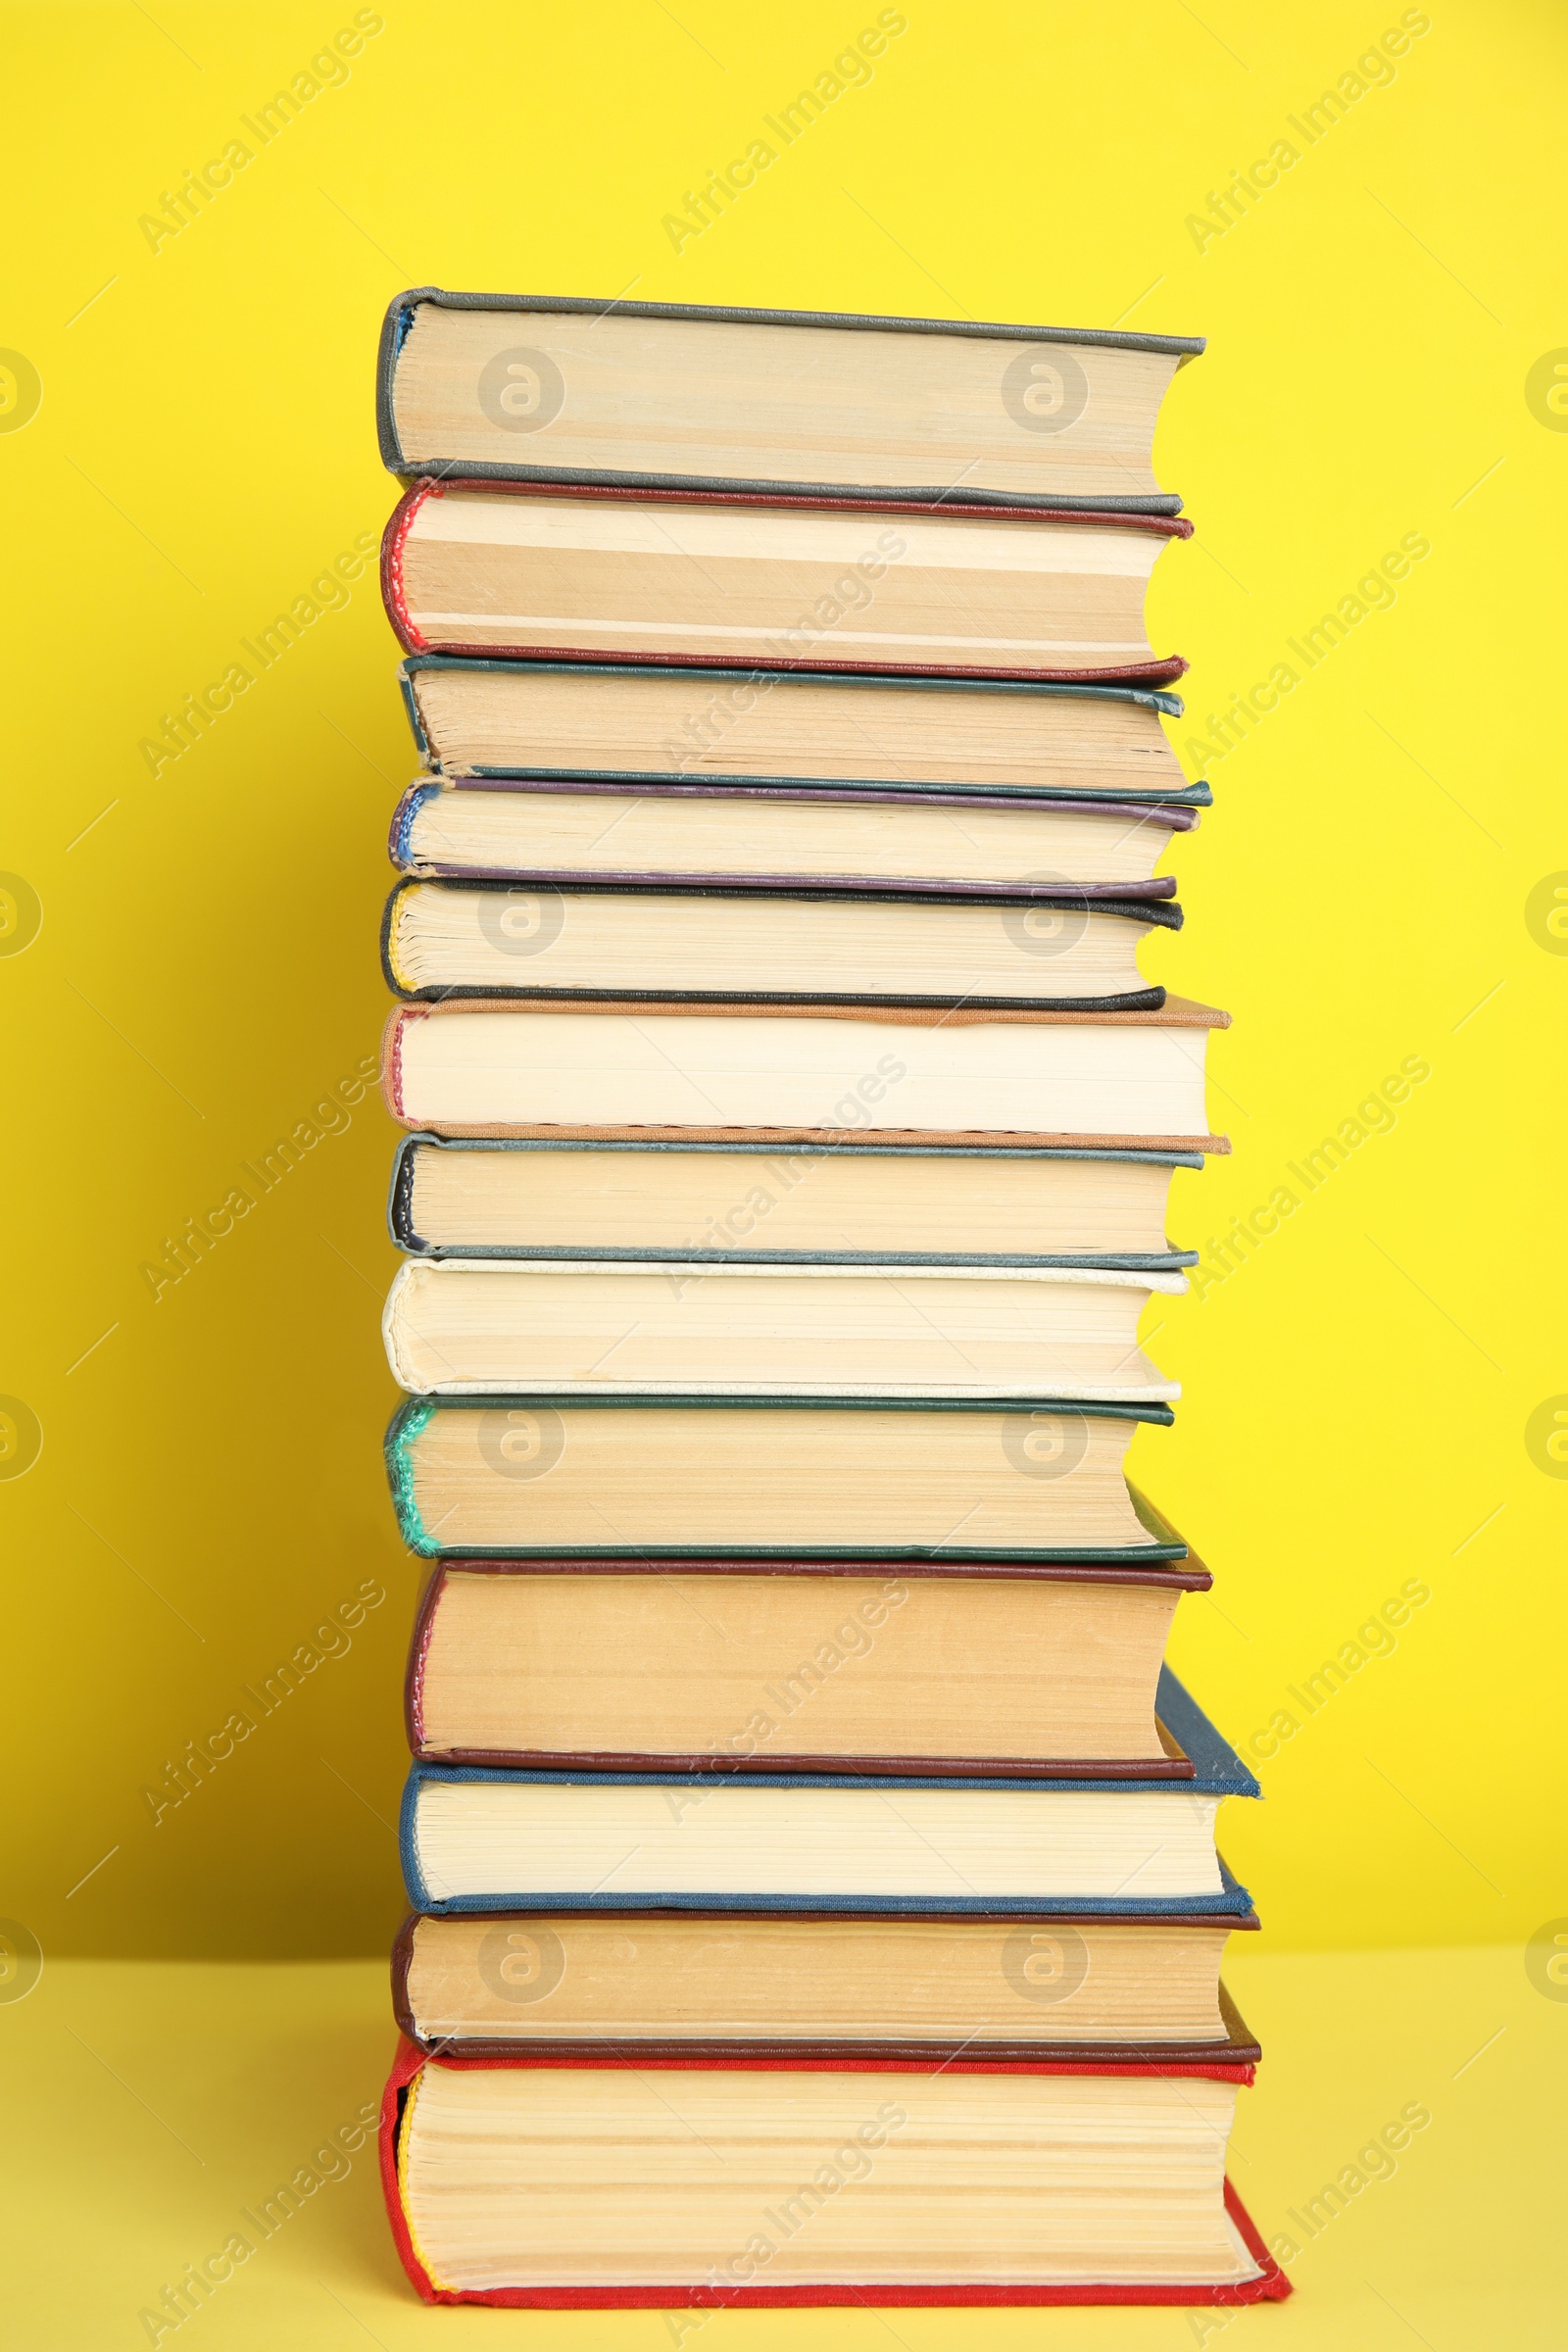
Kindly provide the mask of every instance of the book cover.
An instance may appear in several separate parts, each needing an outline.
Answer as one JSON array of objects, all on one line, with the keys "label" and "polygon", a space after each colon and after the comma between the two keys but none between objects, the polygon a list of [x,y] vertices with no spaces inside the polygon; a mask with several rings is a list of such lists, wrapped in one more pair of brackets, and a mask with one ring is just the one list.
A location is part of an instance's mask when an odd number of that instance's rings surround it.
[{"label": "book cover", "polygon": [[[612,2036],[572,2039],[563,2035],[431,2035],[421,2033],[412,2007],[410,1981],[416,1930],[428,1914],[410,1912],[398,1932],[391,1958],[392,2005],[398,2030],[414,2047],[426,2055],[504,2059],[515,2056],[554,2056],[563,2065],[590,2058],[629,2063],[689,2057],[741,2067],[762,2058],[788,2065],[797,2055],[829,2066],[870,2055],[917,2066],[954,2063],[979,2055],[998,2063],[1060,2065],[1097,2068],[1137,2063],[1150,2066],[1210,2065],[1255,2067],[1263,2054],[1222,1982],[1217,1988],[1223,2035],[1207,2041],[1025,2039],[986,2041],[978,2052],[972,2041],[907,2036],[901,2038],[704,2035],[700,2037]],[[1041,1932],[1055,1938],[1066,1929],[1147,1927],[1147,1918],[1126,1912],[1092,1919],[1083,1913],[1039,1916]],[[1261,1922],[1251,1911],[1242,1916],[1218,1912],[1187,1914],[1182,1925],[1223,1934],[1259,1932]],[[504,1943],[508,1925],[537,1931],[537,1913],[488,1914]],[[696,1927],[710,1922],[721,1935],[731,1915],[716,1910],[687,1915]],[[977,1922],[993,1917],[1026,1938],[1033,1921],[980,1912]],[[900,1928],[936,1923],[937,1914],[901,1914]],[[782,1923],[810,1916],[773,1913]],[[647,1915],[627,1914],[628,1929]]]},{"label": "book cover", "polygon": [[[710,2284],[627,2286],[500,2287],[477,2291],[447,2289],[431,2275],[411,2230],[400,2172],[402,2130],[408,2099],[426,2066],[606,2066],[616,2061],[532,2055],[499,2060],[426,2055],[401,2035],[385,2089],[379,2131],[381,2178],[392,2233],[407,2274],[422,2299],[431,2304],[475,2304],[533,2310],[611,2309],[853,2307],[864,2308],[1059,2307],[1109,2305],[1242,2307],[1290,2295],[1291,2283],[1268,2251],[1229,2180],[1224,2184],[1224,2207],[1258,2271],[1250,2280],[1218,2284],[1081,2284],[1041,2286],[972,2282],[913,2286],[834,2282],[784,2287]],[[1082,2076],[1140,2076],[1250,2084],[1253,2065],[1222,2061],[1088,2063],[1069,2061],[978,2061],[966,2058],[949,2062],[939,2071]],[[822,2062],[822,2070],[875,2075],[934,2071],[877,2057]],[[674,2071],[730,2065],[711,2058],[643,2060],[644,2066]],[[797,2060],[750,2060],[759,2073],[814,2070]]]},{"label": "book cover", "polygon": [[[1155,1153],[1230,1153],[1229,1137],[1211,1133],[1100,1133],[1023,1129],[850,1128],[826,1125],[687,1125],[451,1120],[444,1122],[443,1132],[456,1138],[551,1138],[575,1141],[621,1140],[810,1145],[829,1150],[859,1150],[865,1137],[884,1145],[894,1138],[906,1148],[996,1146],[1004,1139],[1012,1147],[1133,1148]],[[1207,1031],[1231,1026],[1228,1012],[1166,993],[1157,1009],[1086,1011],[1056,1007],[1007,1007],[802,1004],[799,1000],[696,1003],[689,999],[600,999],[590,1008],[593,1014],[707,1018],[744,1017],[855,1022],[880,1027],[939,1028],[952,1032],[978,1025],[1058,1024]],[[571,1016],[579,1007],[551,995],[508,1000],[466,994],[431,1003],[394,1004],[382,1037],[382,1094],[392,1117],[407,1128],[425,1123],[405,1110],[403,1088],[404,1040],[410,1023],[462,1015],[504,1017],[524,1011]]]},{"label": "book cover", "polygon": [[[394,1412],[384,1440],[385,1465],[400,1531],[411,1551],[419,1556],[484,1556],[483,1547],[442,1543],[439,1527],[425,1528],[415,1490],[411,1449],[433,1416],[442,1412],[492,1413],[501,1421],[514,1409],[533,1419],[565,1411],[843,1411],[1016,1414],[1026,1423],[1041,1412],[1055,1412],[1064,1422],[1105,1418],[1173,1427],[1175,1417],[1167,1403],[1062,1402],[1040,1398],[931,1401],[912,1397],[692,1397],[603,1393],[588,1399],[568,1396],[410,1396]],[[837,1545],[822,1549],[820,1558],[848,1560],[1086,1562],[1133,1566],[1187,1557],[1187,1544],[1135,1489],[1127,1490],[1150,1542],[1114,1547],[1038,1545],[1001,1549],[951,1544],[901,1547]],[[581,1547],[505,1545],[488,1556],[523,1559],[563,1557],[654,1559],[812,1557],[811,1550],[793,1545],[749,1547],[598,1544]]]},{"label": "book cover", "polygon": [[[415,1154],[424,1149],[450,1152],[657,1152],[711,1154],[716,1147],[703,1142],[610,1140],[606,1138],[574,1143],[539,1138],[446,1138],[425,1131],[403,1135],[395,1152],[387,1196],[387,1229],[394,1246],[413,1255],[563,1260],[590,1258],[631,1262],[679,1262],[710,1257],[716,1266],[752,1254],[770,1262],[799,1263],[1064,1266],[1094,1265],[1115,1270],[1167,1272],[1198,1264],[1197,1251],[1169,1250],[1162,1252],[1097,1252],[1092,1255],[873,1251],[798,1251],[693,1248],[431,1243],[414,1225]],[[1057,1147],[1016,1148],[997,1144],[926,1148],[920,1157],[1109,1160],[1201,1170],[1204,1160],[1195,1152]],[[752,1142],[725,1145],[722,1152],[766,1159],[776,1154],[773,1145]],[[863,1147],[866,1157],[907,1157],[909,1148],[885,1144]]]},{"label": "book cover", "polygon": [[[622,665],[660,670],[678,668],[720,673],[734,668],[732,654],[655,650],[607,645],[592,619],[583,621],[583,644],[539,643],[526,638],[444,637],[434,647],[411,610],[406,574],[411,531],[425,505],[450,495],[617,503],[642,509],[662,507],[821,515],[863,510],[864,501],[832,501],[787,492],[637,489],[621,484],[497,480],[455,475],[441,481],[421,477],[404,492],[388,520],[381,544],[380,576],[383,603],[397,639],[407,654],[423,655],[438,650],[448,656],[603,664],[613,655]],[[1137,653],[1129,661],[1083,663],[827,658],[815,653],[795,657],[777,653],[769,636],[767,666],[782,673],[813,672],[883,679],[927,678],[963,682],[988,676],[1024,684],[1170,683],[1190,667],[1184,657]],[[1184,517],[1079,511],[991,502],[965,506],[962,520],[1058,526],[1091,534],[1109,530],[1162,540],[1190,539],[1195,526]],[[931,502],[891,500],[871,507],[872,514],[917,516],[933,529]],[[443,612],[440,619],[460,626],[460,616]],[[466,625],[474,629],[480,616],[468,612]],[[1016,641],[997,640],[1004,650]]]},{"label": "book cover", "polygon": [[[411,1003],[444,1003],[456,995],[469,1001],[550,1000],[563,1003],[718,1005],[856,1006],[936,1010],[1048,1009],[1080,1012],[1160,1011],[1168,997],[1163,986],[1147,986],[1107,996],[1013,997],[913,993],[704,990],[686,986],[628,991],[625,987],[549,986],[533,975],[525,986],[466,981],[454,986],[416,984],[402,968],[399,954],[399,912],[412,892],[483,893],[488,901],[506,903],[514,887],[509,881],[474,875],[449,879],[409,877],[394,885],[383,909],[379,939],[383,975],[394,996]],[[550,885],[564,920],[568,920],[572,897],[792,901],[820,905],[987,904],[1002,906],[1086,911],[1150,927],[1178,931],[1185,918],[1173,900],[1145,900],[1058,886],[909,885],[903,889],[838,883],[677,881],[663,876],[588,876]]]},{"label": "book cover", "polygon": [[[1081,411],[1093,393],[1082,363],[1105,354],[1149,355],[1181,367],[1204,351],[1205,339],[1123,331],[854,314],[454,291],[426,285],[395,295],[383,319],[376,372],[376,419],[382,461],[394,473],[444,476],[456,471],[488,479],[582,483],[619,480],[645,487],[756,487],[806,490],[829,499],[848,493],[965,505],[985,496],[962,477],[886,486],[856,479],[856,452],[845,456],[836,478],[784,480],[676,470],[652,472],[542,463],[534,443],[499,436],[508,456],[450,458],[428,450],[411,460],[400,435],[396,399],[399,362],[421,306],[455,313],[518,315],[517,334],[549,334],[546,319],[584,319],[591,328],[612,316],[623,328],[639,321],[681,321],[748,330],[760,363],[754,376],[742,366],[730,402],[743,415],[758,396],[798,373],[806,360],[801,329],[818,353],[826,337],[877,338],[875,348],[886,354],[889,338],[919,337],[952,347],[949,362],[970,360],[948,388],[949,399],[969,377],[985,408],[1027,427],[1033,423],[1028,382],[1040,368],[1029,348],[1060,351],[1049,396]],[[475,413],[532,432],[559,413],[566,392],[551,354],[526,347],[496,351],[474,384]],[[1175,514],[1183,502],[1152,485],[1126,490],[1126,466],[1098,495],[1016,492],[1021,501],[1092,510]],[[527,363],[521,414],[503,399],[508,359]],[[726,337],[725,360],[731,376],[737,373],[736,337]],[[1058,453],[1035,442],[1034,464],[1049,465]],[[808,379],[818,407],[825,389],[819,376]],[[1027,451],[1034,436],[1025,428],[1018,449]],[[1052,441],[1062,428],[1048,417]]]},{"label": "book cover", "polygon": [[[443,654],[411,655],[399,666],[398,677],[405,711],[421,761],[431,772],[485,781],[554,782],[566,789],[667,786],[719,793],[779,791],[789,798],[804,790],[899,792],[901,787],[850,773],[825,779],[780,774],[696,779],[684,768],[554,767],[547,763],[448,765],[430,739],[419,709],[415,682],[423,673],[436,679],[488,672],[541,674],[624,681],[642,673],[624,662],[570,662],[549,658],[498,660],[487,654],[464,658]],[[956,679],[901,675],[897,681],[900,692],[1072,699],[1088,710],[1121,705],[1144,709],[1161,717],[1182,717],[1186,706],[1176,693],[1140,685],[1017,681],[987,677]],[[665,678],[693,680],[704,688],[762,692],[779,683],[825,686],[850,694],[876,690],[881,679],[803,665],[795,671],[736,664],[698,667],[672,662],[661,671]],[[990,787],[951,779],[933,789],[961,806],[970,803],[1088,805],[1075,792],[1040,785]],[[1203,808],[1213,806],[1212,787],[1200,781],[1179,786],[1118,784],[1114,800],[1147,808]],[[854,703],[846,705],[847,734],[856,734]],[[904,788],[923,802],[929,788],[919,785]]]},{"label": "book cover", "polygon": [[[416,1760],[476,1767],[666,1776],[683,1772],[885,1780],[1005,1782],[1146,1786],[1160,1779],[1197,1785],[1200,1767],[1183,1742],[1178,1726],[1194,1729],[1193,1703],[1166,1664],[1161,1667],[1155,1704],[1156,1729],[1166,1752],[1162,1759],[1084,1759],[1056,1756],[1026,1764],[1013,1758],[958,1758],[933,1752],[872,1755],[760,1753],[711,1749],[684,1754],[605,1753],[579,1749],[488,1750],[449,1747],[432,1756],[426,1745],[423,1699],[426,1658],[448,1575],[659,1574],[653,1563],[499,1560],[481,1558],[441,1560],[427,1579],[416,1616],[405,1673],[404,1721],[411,1753]],[[1190,1572],[1156,1567],[1136,1571],[1087,1563],[1074,1568],[990,1566],[947,1572],[954,1579],[1054,1578],[1075,1583],[1136,1584],[1178,1592],[1210,1589],[1213,1578],[1195,1563]],[[725,1562],[664,1562],[666,1572],[745,1575],[812,1574],[809,1562],[748,1562],[738,1559]],[[883,1563],[896,1576],[929,1578],[944,1573],[930,1564]],[[856,1563],[855,1573],[874,1574],[878,1563]],[[849,1573],[850,1563],[833,1563],[836,1574]],[[1205,1721],[1199,1735],[1200,1747],[1209,1728]]]},{"label": "book cover", "polygon": [[[392,865],[413,878],[455,882],[461,885],[532,883],[589,890],[658,890],[685,895],[698,891],[768,896],[784,895],[994,903],[1092,905],[1174,900],[1177,886],[1174,876],[1156,876],[1141,882],[1043,882],[877,877],[873,882],[850,876],[689,870],[459,864],[415,856],[412,844],[416,821],[424,809],[450,792],[498,791],[545,796],[630,797],[630,786],[615,795],[603,783],[572,786],[558,780],[513,778],[482,783],[466,776],[450,782],[420,781],[410,786],[395,806],[389,828],[388,855]],[[637,800],[740,800],[769,804],[815,803],[829,806],[1014,808],[1018,804],[997,795],[946,795],[883,788],[793,787],[667,781],[636,788]],[[1124,803],[1086,801],[1036,804],[1123,819],[1129,827],[1155,822],[1155,811]],[[1157,811],[1162,829],[1185,830],[1196,821],[1190,811],[1168,808]]]}]

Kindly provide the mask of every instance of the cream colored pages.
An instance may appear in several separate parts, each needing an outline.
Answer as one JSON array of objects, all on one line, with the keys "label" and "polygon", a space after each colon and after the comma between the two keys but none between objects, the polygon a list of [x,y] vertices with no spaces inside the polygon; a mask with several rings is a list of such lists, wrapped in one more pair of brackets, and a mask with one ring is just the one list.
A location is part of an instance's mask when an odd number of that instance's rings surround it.
[{"label": "cream colored pages", "polygon": [[402,1464],[419,1525],[450,1554],[488,1549],[616,1551],[758,1548],[769,1552],[926,1549],[1034,1552],[1079,1545],[1144,1548],[1153,1541],[1133,1509],[1121,1467],[1134,1424],[1090,1407],[1010,1412],[955,1408],[626,1404],[612,1408],[588,1397],[557,1406],[514,1400],[445,1403],[406,1440]]},{"label": "cream colored pages", "polygon": [[743,2034],[764,2039],[859,2037],[967,2041],[1216,2040],[1225,2035],[1216,1991],[1226,1932],[1181,1920],[1093,1921],[1065,1931],[1047,1921],[790,1919],[776,1914],[723,1917],[536,1914],[507,1918],[457,1914],[419,1920],[414,1933],[407,1990],[416,2032],[430,2041],[449,2034],[529,2039],[593,2034],[699,2041]]},{"label": "cream colored pages", "polygon": [[1004,326],[994,338],[710,318],[646,318],[609,305],[601,314],[461,311],[418,305],[396,366],[392,406],[408,463],[458,461],[571,471],[902,488],[1127,500],[1158,491],[1149,465],[1155,419],[1179,354],[1008,337]]},{"label": "cream colored pages", "polygon": [[415,1816],[415,1849],[430,1899],[439,1902],[473,1895],[554,1896],[592,1891],[601,1896],[921,1898],[960,1901],[1215,1895],[1222,1890],[1214,1840],[1215,1800],[1173,1782],[1152,1794],[1032,1786],[1024,1789],[808,1785],[766,1788],[733,1778],[716,1785],[550,1780],[421,1781]]},{"label": "cream colored pages", "polygon": [[591,990],[612,997],[657,992],[748,998],[771,996],[1037,1004],[1114,999],[1146,991],[1136,957],[1149,924],[1075,902],[1068,905],[894,902],[863,899],[605,892],[523,884],[503,891],[416,882],[397,893],[388,940],[388,960],[396,986],[408,992]]},{"label": "cream colored pages", "polygon": [[880,1027],[873,1021],[663,1015],[653,1008],[637,1014],[514,1011],[407,1017],[399,1030],[401,1110],[411,1124],[524,1124],[824,1128],[971,1132],[1201,1136],[1206,1130],[1202,1074],[1207,1031],[1152,1025],[1042,1024]]},{"label": "cream colored pages", "polygon": [[728,1252],[741,1258],[775,1252],[871,1253],[997,1256],[1163,1254],[1170,1248],[1162,1226],[1172,1169],[1154,1160],[880,1150],[828,1154],[802,1150],[588,1149],[554,1144],[520,1149],[412,1146],[409,1214],[412,1231],[430,1248],[598,1250]]},{"label": "cream colored pages", "polygon": [[439,2284],[476,2289],[506,2285],[706,2283],[777,2287],[814,2283],[1230,2283],[1259,2275],[1223,2209],[1223,2172],[1236,2086],[1211,2081],[1018,2075],[444,2068],[434,2063],[418,2077],[405,2120],[403,2192],[415,2240]]},{"label": "cream colored pages", "polygon": [[1166,540],[1148,530],[1084,523],[861,512],[647,502],[455,490],[425,498],[410,512],[401,546],[401,596],[416,646],[664,654],[751,662],[820,660],[910,667],[1086,672],[1138,670],[1152,658],[1143,616],[1145,586]]},{"label": "cream colored pages", "polygon": [[1038,803],[1018,808],[876,806],[866,802],[495,790],[426,790],[411,824],[407,859],[416,869],[493,869],[520,873],[706,874],[760,878],[784,875],[866,882],[903,880],[1128,884],[1146,881],[1171,843],[1171,831],[1147,812],[1095,813],[1063,804]]},{"label": "cream colored pages", "polygon": [[452,769],[484,768],[539,773],[843,780],[997,791],[1033,787],[1104,798],[1124,792],[1179,794],[1187,783],[1151,696],[1050,692],[984,682],[930,684],[865,676],[827,679],[784,672],[759,675],[751,664],[735,672],[580,669],[566,664],[521,663],[500,667],[410,668],[411,692],[437,763]]},{"label": "cream colored pages", "polygon": [[1138,1316],[1152,1295],[1178,1296],[1188,1287],[1183,1275],[1050,1270],[752,1266],[731,1268],[694,1263],[639,1267],[598,1260],[522,1265],[466,1259],[412,1259],[394,1279],[382,1324],[393,1377],[414,1393],[625,1391],[657,1393],[984,1396],[1140,1401],[1171,1400],[1181,1394],[1138,1349]]},{"label": "cream colored pages", "polygon": [[1076,1584],[1038,1579],[683,1574],[677,1562],[661,1574],[597,1575],[446,1573],[424,1644],[419,1680],[420,1753],[736,1758],[755,1766],[789,1757],[1093,1759],[1165,1761],[1155,1719],[1155,1690],[1176,1593],[1147,1585]]}]

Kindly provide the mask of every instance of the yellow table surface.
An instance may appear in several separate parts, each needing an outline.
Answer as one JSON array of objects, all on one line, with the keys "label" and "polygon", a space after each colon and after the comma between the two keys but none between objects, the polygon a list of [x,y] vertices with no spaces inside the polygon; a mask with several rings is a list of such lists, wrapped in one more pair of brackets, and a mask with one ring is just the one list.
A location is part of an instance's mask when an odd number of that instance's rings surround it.
[{"label": "yellow table surface", "polygon": [[[685,2352],[794,2345],[874,2347],[1177,2346],[1215,2342],[1395,2352],[1424,2342],[1435,2352],[1562,2345],[1568,2301],[1553,2246],[1560,2246],[1568,2007],[1536,1991],[1516,1949],[1492,1947],[1322,1955],[1237,1954],[1228,1979],[1266,2053],[1257,2087],[1242,2094],[1231,2172],[1265,2236],[1297,2239],[1291,2302],[1250,2311],[779,2312],[686,2314]],[[26,2000],[0,2006],[0,2064],[4,2070],[8,2344],[18,2352],[110,2352],[153,2340],[142,2314],[185,2269],[219,2251],[243,2219],[378,2093],[392,2045],[383,1969],[375,1963],[170,1965],[83,1961],[52,1963]],[[342,2178],[327,2181],[185,2323],[155,2339],[200,2352],[461,2344],[674,2348],[679,2325],[657,2313],[536,2314],[425,2309],[407,2284],[392,2250],[369,2142]],[[1354,2188],[1357,2153],[1409,2105],[1431,2112],[1389,2175]],[[1312,2234],[1296,2216],[1349,2168],[1348,2202]]]}]

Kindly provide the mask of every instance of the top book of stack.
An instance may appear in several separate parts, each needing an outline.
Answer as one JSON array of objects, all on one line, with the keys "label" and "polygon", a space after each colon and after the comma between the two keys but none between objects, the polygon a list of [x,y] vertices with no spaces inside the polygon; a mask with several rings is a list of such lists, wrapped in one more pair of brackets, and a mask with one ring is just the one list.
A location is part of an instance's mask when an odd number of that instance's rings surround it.
[{"label": "top book of stack", "polygon": [[406,476],[763,494],[808,500],[899,501],[965,506],[998,501],[1050,510],[1175,515],[1183,502],[1156,484],[1151,459],[1159,407],[1175,369],[1204,350],[1204,339],[983,322],[451,292],[427,286],[395,297],[382,329],[377,401],[381,453],[389,469]]}]

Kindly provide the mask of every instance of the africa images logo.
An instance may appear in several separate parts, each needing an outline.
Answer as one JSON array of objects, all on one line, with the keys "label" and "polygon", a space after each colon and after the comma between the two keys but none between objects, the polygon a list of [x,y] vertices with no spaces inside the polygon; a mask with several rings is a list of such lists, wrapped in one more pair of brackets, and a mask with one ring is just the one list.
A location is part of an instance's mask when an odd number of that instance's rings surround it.
[{"label": "africa images logo", "polygon": [[565,1444],[565,1428],[560,1412],[544,1406],[538,1409],[511,1408],[482,1413],[477,1439],[482,1457],[495,1472],[512,1480],[530,1481],[547,1475],[561,1459]]},{"label": "africa images logo", "polygon": [[493,424],[512,432],[533,432],[552,422],[561,412],[565,396],[565,385],[558,365],[543,351],[519,346],[494,354],[477,378],[476,395],[480,410]]},{"label": "africa images logo", "polygon": [[1002,405],[1019,427],[1035,433],[1055,433],[1066,429],[1082,416],[1089,398],[1088,378],[1080,363],[1067,352],[1051,352],[1036,346],[1019,353],[1006,368],[1001,380]]}]

